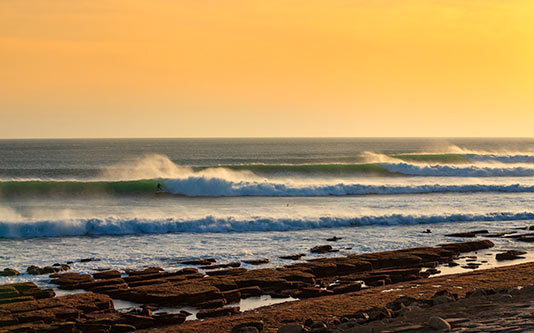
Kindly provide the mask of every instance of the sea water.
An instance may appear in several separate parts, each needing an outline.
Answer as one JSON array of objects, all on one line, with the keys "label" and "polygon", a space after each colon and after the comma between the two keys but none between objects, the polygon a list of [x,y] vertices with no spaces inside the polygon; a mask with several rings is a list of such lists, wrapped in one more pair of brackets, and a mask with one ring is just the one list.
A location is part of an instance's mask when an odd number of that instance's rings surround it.
[{"label": "sea water", "polygon": [[[534,225],[534,139],[143,139],[103,140],[4,140],[0,141],[0,268],[9,267],[25,272],[26,267],[33,264],[41,266],[74,261],[73,269],[85,272],[108,268],[138,268],[155,265],[168,269],[178,269],[177,261],[210,256],[221,262],[268,258],[271,266],[287,264],[280,256],[301,253],[307,254],[303,259],[315,257],[308,251],[311,247],[327,243],[325,239],[335,236],[343,238],[332,245],[340,251],[331,256],[432,245],[461,239],[444,236],[451,232],[484,229],[494,232]],[[498,249],[530,249],[531,244],[493,237]],[[11,280],[40,280],[27,274]],[[80,258],[96,258],[95,262],[79,263]]]}]

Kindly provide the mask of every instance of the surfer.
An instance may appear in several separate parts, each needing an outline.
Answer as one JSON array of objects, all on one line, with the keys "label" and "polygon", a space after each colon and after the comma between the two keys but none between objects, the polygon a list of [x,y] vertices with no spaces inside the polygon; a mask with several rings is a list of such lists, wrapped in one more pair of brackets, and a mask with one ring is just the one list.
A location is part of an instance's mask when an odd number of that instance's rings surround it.
[{"label": "surfer", "polygon": [[157,190],[156,188],[157,192],[162,192],[162,187],[161,183],[158,183],[157,186]]}]

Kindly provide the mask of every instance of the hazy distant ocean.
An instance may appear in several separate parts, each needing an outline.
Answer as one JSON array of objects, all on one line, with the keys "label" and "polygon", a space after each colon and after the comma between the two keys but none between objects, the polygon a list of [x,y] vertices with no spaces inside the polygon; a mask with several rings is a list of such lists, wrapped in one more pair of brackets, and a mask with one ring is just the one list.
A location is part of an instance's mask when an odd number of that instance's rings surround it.
[{"label": "hazy distant ocean", "polygon": [[[273,266],[281,263],[279,255],[307,253],[310,247],[325,243],[325,239],[334,235],[343,238],[334,246],[353,248],[341,250],[341,254],[393,249],[423,245],[435,245],[448,239],[443,234],[456,230],[479,229],[498,230],[534,224],[534,139],[134,139],[122,140],[0,140],[0,269],[11,267],[23,271],[31,264],[46,265],[91,257],[101,260],[76,266],[78,270],[88,270],[98,267],[138,267],[149,265],[172,267],[175,260],[209,256],[224,262],[250,258],[269,258]],[[505,248],[530,247],[505,239],[498,239],[498,246]],[[433,234],[422,234],[424,229],[431,229]],[[162,187],[162,193],[157,193],[158,182]]]}]

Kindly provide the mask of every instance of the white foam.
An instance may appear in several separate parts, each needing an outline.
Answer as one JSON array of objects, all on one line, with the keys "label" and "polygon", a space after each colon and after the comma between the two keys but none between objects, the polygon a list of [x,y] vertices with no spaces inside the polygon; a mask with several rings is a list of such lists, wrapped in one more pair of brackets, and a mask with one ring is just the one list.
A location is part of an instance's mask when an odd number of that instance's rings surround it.
[{"label": "white foam", "polygon": [[528,220],[534,219],[534,212],[500,212],[496,213],[474,214],[424,215],[407,215],[397,214],[377,216],[344,217],[326,216],[311,218],[281,218],[259,217],[247,219],[238,219],[231,217],[220,217],[208,216],[198,219],[178,219],[174,218],[154,220],[137,218],[133,219],[127,219],[111,217],[103,219],[79,219],[48,221],[16,222],[0,222],[0,238],[21,238],[44,237],[108,235],[145,234],[187,233],[218,233],[241,232],[283,231],[355,226],[380,225],[396,225],[482,221],[505,221]]},{"label": "white foam", "polygon": [[501,167],[479,166],[474,165],[466,166],[440,165],[418,165],[406,163],[383,163],[382,166],[389,171],[395,173],[399,173],[405,175],[417,176],[454,177],[523,177],[534,176],[534,168],[525,166],[511,167]]},{"label": "white foam", "polygon": [[414,185],[370,185],[345,183],[331,184],[302,184],[247,181],[231,181],[219,178],[189,177],[184,179],[163,179],[164,188],[167,192],[186,196],[197,197],[205,196],[220,197],[225,196],[229,197],[234,196],[340,196],[353,195],[382,194],[438,193],[455,192],[459,193],[474,192],[534,192],[534,186],[530,185],[510,184],[452,184],[446,185],[436,184]]}]

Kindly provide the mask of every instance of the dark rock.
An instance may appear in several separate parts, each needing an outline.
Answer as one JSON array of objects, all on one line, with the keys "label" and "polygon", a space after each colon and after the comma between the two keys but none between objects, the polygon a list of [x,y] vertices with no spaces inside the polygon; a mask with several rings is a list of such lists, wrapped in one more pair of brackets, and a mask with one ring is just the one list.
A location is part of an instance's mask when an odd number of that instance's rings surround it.
[{"label": "dark rock", "polygon": [[472,238],[476,237],[476,234],[473,232],[460,232],[462,233],[457,233],[447,234],[444,236],[451,237],[459,237],[468,238]]},{"label": "dark rock", "polygon": [[82,312],[76,308],[67,306],[63,306],[63,307],[52,308],[50,309],[57,319],[66,320],[77,320],[79,319]]},{"label": "dark rock", "polygon": [[304,326],[309,327],[310,327],[314,324],[314,320],[310,318],[306,319],[304,322]]},{"label": "dark rock", "polygon": [[392,317],[392,310],[386,307],[375,307],[367,311],[367,313],[369,317],[368,321],[372,321],[379,320]]},{"label": "dark rock", "polygon": [[222,299],[217,299],[211,300],[197,304],[196,306],[199,308],[204,309],[210,309],[219,308],[223,307],[226,303],[224,298],[220,298]]},{"label": "dark rock", "polygon": [[83,263],[95,261],[97,261],[97,259],[95,258],[84,258],[79,260],[81,261],[79,262]]},{"label": "dark rock", "polygon": [[488,230],[476,230],[474,231],[464,232],[448,234],[444,236],[453,237],[467,237],[467,238],[471,237],[475,237],[479,234],[487,234],[489,233]]},{"label": "dark rock", "polygon": [[342,238],[335,236],[330,238],[329,238],[325,241],[335,242],[342,239]]},{"label": "dark rock", "polygon": [[482,240],[480,241],[450,243],[438,245],[442,248],[451,251],[455,253],[461,253],[470,252],[493,247],[494,243],[488,240]]},{"label": "dark rock", "polygon": [[36,300],[31,296],[17,296],[19,297],[5,298],[0,298],[0,304],[6,304],[18,302],[22,302]]},{"label": "dark rock", "polygon": [[228,307],[224,308],[210,309],[206,309],[200,310],[197,314],[197,318],[201,319],[203,318],[216,317],[234,314],[239,312],[240,307]]},{"label": "dark rock", "polygon": [[137,270],[127,269],[125,271],[127,275],[131,276],[135,276],[152,274],[156,274],[160,272],[165,271],[160,267],[149,267],[141,270]]},{"label": "dark rock", "polygon": [[[387,268],[392,268],[413,267],[417,265],[421,265],[423,261],[422,257],[418,254],[413,254],[406,251],[388,251],[386,252],[372,253],[359,255],[358,257],[370,263],[372,268],[376,269]],[[431,251],[435,254],[433,249],[428,249],[427,252]],[[418,251],[422,253],[422,250]]]},{"label": "dark rock", "polygon": [[310,325],[310,328],[313,330],[315,330],[327,328],[327,326],[324,322],[320,321],[317,321]]},{"label": "dark rock", "polygon": [[247,271],[246,269],[242,268],[230,268],[232,269],[228,269],[212,271],[207,272],[207,275],[212,276],[231,275],[235,275],[243,273]]},{"label": "dark rock", "polygon": [[318,260],[319,261],[308,261],[307,263],[299,264],[294,265],[293,267],[298,268],[304,267],[310,271],[315,277],[319,277],[337,276],[337,265],[335,262]]},{"label": "dark rock", "polygon": [[387,304],[386,307],[394,311],[397,311],[401,309],[406,306],[408,306],[418,301],[417,300],[417,299],[407,296],[402,296],[397,299]]},{"label": "dark rock", "polygon": [[[222,292],[223,296],[226,301],[227,305],[229,303],[238,303],[241,298],[242,294],[240,290],[236,289],[237,290],[231,290]],[[259,291],[261,295],[261,290],[259,290]]]},{"label": "dark rock", "polygon": [[241,298],[253,297],[262,295],[262,291],[260,287],[256,286],[254,286],[250,287],[240,288],[239,290],[241,294]]},{"label": "dark rock", "polygon": [[355,283],[344,284],[335,286],[334,285],[331,289],[335,294],[339,294],[357,291],[361,290],[361,283],[357,282],[353,282]]},{"label": "dark rock", "polygon": [[458,300],[458,295],[456,294],[452,294],[447,290],[443,290],[436,292],[436,293],[430,300],[431,305],[435,306],[436,305],[454,302]]},{"label": "dark rock", "polygon": [[465,269],[476,269],[482,264],[471,262],[467,263],[466,265],[462,266],[461,267]]},{"label": "dark rock", "polygon": [[332,246],[328,245],[322,245],[320,246],[316,246],[309,250],[311,251],[309,252],[321,254],[327,253],[332,251]]},{"label": "dark rock", "polygon": [[0,271],[0,276],[8,277],[9,276],[16,276],[21,274],[17,271],[13,269],[9,268],[6,268],[2,271]]},{"label": "dark rock", "polygon": [[239,262],[230,262],[232,263],[223,264],[211,265],[201,266],[198,268],[205,270],[210,270],[224,268],[228,268],[233,267],[231,268],[236,268],[241,266],[241,263]]},{"label": "dark rock", "polygon": [[163,313],[154,315],[153,317],[156,326],[160,326],[173,325],[181,324],[185,322],[187,315],[181,312],[179,313]]},{"label": "dark rock", "polygon": [[502,261],[504,260],[508,260],[521,259],[526,258],[521,255],[527,254],[527,252],[514,250],[508,250],[507,252],[501,253],[496,254],[496,260]]},{"label": "dark rock", "polygon": [[388,276],[392,283],[394,283],[414,280],[420,278],[420,268],[403,268],[399,269],[389,269],[375,270],[368,273],[372,276]]},{"label": "dark rock", "polygon": [[127,324],[132,325],[137,329],[149,328],[150,327],[154,326],[155,320],[154,322],[154,318],[146,316],[125,313],[122,315],[125,320]]},{"label": "dark rock", "polygon": [[36,275],[51,274],[60,272],[65,271],[70,269],[70,266],[66,265],[54,266],[46,266],[41,268],[41,267],[33,265],[32,265],[27,268],[27,273],[31,274],[32,275]]},{"label": "dark rock", "polygon": [[386,285],[386,281],[382,279],[380,280],[366,282],[366,285],[376,287],[378,287]]},{"label": "dark rock", "polygon": [[119,271],[115,270],[107,270],[109,271],[104,271],[92,274],[95,279],[110,279],[121,278],[121,274]]},{"label": "dark rock", "polygon": [[534,237],[532,236],[526,236],[524,237],[518,238],[517,241],[526,242],[530,243],[533,242],[534,242]]},{"label": "dark rock", "polygon": [[360,322],[363,322],[369,320],[369,316],[367,312],[359,311],[357,312],[356,312],[351,316],[355,319]]},{"label": "dark rock", "polygon": [[205,266],[210,265],[215,262],[216,262],[216,260],[212,258],[206,258],[204,259],[200,259],[190,260],[178,262],[179,264],[186,265],[192,265]]},{"label": "dark rock", "polygon": [[16,297],[20,296],[20,292],[12,285],[14,284],[7,284],[9,285],[4,285],[0,286],[0,299],[3,299]]},{"label": "dark rock", "polygon": [[296,254],[294,255],[282,256],[278,257],[285,260],[300,260],[301,258],[302,257],[306,255],[304,254]]},{"label": "dark rock", "polygon": [[293,295],[297,298],[306,298],[319,297],[329,295],[333,293],[331,290],[325,290],[320,288],[312,287],[307,287],[296,291]]},{"label": "dark rock", "polygon": [[270,260],[266,258],[262,259],[250,260],[244,260],[241,262],[247,263],[245,264],[258,265],[265,264],[270,262]]},{"label": "dark rock", "polygon": [[234,280],[229,278],[225,278],[224,277],[220,278],[205,278],[205,281],[209,281],[210,284],[217,288],[221,291],[225,291],[234,290],[238,288],[238,286]]},{"label": "dark rock", "polygon": [[441,271],[435,268],[430,268],[425,271],[425,272],[429,274],[430,275],[435,275],[441,273]]}]

